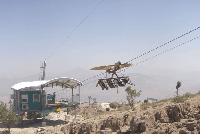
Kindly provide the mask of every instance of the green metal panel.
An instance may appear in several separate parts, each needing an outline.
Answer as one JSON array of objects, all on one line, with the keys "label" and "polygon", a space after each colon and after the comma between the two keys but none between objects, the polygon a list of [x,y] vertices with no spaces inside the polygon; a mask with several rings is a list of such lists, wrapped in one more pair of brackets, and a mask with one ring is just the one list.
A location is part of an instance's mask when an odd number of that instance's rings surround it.
[{"label": "green metal panel", "polygon": [[[41,106],[41,91],[20,91],[20,111],[28,111],[26,110],[22,110],[22,104],[28,104],[29,109],[27,110],[40,110]],[[21,95],[26,95],[24,94],[28,94],[28,103],[22,103]],[[33,102],[33,94],[39,94],[40,102]]]},{"label": "green metal panel", "polygon": [[50,96],[48,93],[47,98],[48,99],[52,99],[53,97],[54,96],[50,94]]},{"label": "green metal panel", "polygon": [[[50,110],[46,109],[45,111],[44,109],[44,113],[56,112],[55,111],[55,109]],[[38,112],[41,114],[43,114],[43,111]]]}]

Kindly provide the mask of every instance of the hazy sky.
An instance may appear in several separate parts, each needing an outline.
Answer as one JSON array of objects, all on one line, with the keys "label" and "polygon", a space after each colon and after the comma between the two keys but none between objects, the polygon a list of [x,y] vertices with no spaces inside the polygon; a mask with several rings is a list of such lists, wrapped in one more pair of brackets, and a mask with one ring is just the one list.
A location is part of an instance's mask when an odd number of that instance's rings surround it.
[{"label": "hazy sky", "polygon": [[[101,0],[62,0],[58,1],[52,0],[36,0],[32,1],[22,0],[14,0],[4,1],[2,0],[0,6],[0,51],[1,55],[0,60],[0,73],[1,77],[27,76],[33,74],[39,73],[39,68],[40,62],[46,59],[60,45],[56,52],[47,60],[47,66],[46,73],[56,73],[67,72],[78,67],[88,70],[93,67],[97,66],[113,64],[118,61],[127,62],[132,59],[155,48],[200,26],[200,1],[198,0],[164,0],[103,0],[101,3]],[[199,71],[200,64],[199,60],[200,52],[200,40],[198,39],[148,61],[128,69],[129,72],[138,73],[151,74],[157,70],[160,74],[164,69],[176,69],[186,71]],[[196,37],[200,36],[200,27],[199,29],[147,55],[131,63],[135,64],[143,60]]]}]

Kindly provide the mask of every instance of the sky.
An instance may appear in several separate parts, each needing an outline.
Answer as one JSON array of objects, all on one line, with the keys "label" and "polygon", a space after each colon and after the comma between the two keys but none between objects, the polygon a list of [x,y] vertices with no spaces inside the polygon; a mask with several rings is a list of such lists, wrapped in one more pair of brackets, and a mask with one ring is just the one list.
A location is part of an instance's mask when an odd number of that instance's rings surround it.
[{"label": "sky", "polygon": [[[116,0],[62,0],[58,1],[48,0],[36,0],[32,1],[18,0],[19,1],[12,0],[8,1],[1,1],[0,7],[1,11],[0,14],[1,18],[0,25],[0,77],[4,77],[13,78],[19,76],[27,76],[39,73],[40,61],[46,60],[47,63],[46,74],[67,72],[79,67],[88,70],[94,67],[113,64],[120,60],[123,63],[143,54],[190,31],[199,27],[200,17],[199,9],[200,1],[196,0],[187,1],[185,0],[168,0],[163,1],[157,0],[126,0],[122,1]],[[157,74],[167,74],[166,70],[176,70],[188,72],[199,72],[200,40],[197,39],[173,50],[158,56],[143,63],[128,69],[126,72],[148,74],[148,75]],[[200,36],[200,28],[192,32],[142,57],[130,63],[135,64],[139,62],[196,37]]]}]

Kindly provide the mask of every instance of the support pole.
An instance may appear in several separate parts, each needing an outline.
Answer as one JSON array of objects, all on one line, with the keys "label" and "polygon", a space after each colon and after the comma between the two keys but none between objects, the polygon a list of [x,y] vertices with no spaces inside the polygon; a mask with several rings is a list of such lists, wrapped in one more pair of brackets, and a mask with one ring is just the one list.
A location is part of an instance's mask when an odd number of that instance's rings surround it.
[{"label": "support pole", "polygon": [[[42,105],[43,117],[43,123],[45,121],[44,118],[44,98],[43,100],[44,96],[44,93],[43,86],[41,86],[42,92],[42,100],[41,98],[42,102],[41,100]],[[52,85],[53,85],[53,84],[52,83]]]},{"label": "support pole", "polygon": [[67,116],[69,113],[69,108],[67,106]]},{"label": "support pole", "polygon": [[45,120],[44,109],[43,110],[43,122],[45,122]]},{"label": "support pole", "polygon": [[75,120],[76,118],[76,105],[75,107]]},{"label": "support pole", "polygon": [[80,99],[80,84],[79,87],[79,106],[81,104]]},{"label": "support pole", "polygon": [[73,87],[72,89],[72,105],[73,103]]},{"label": "support pole", "polygon": [[89,100],[89,104],[90,106],[90,102],[91,96],[88,96]]},{"label": "support pole", "polygon": [[42,126],[46,126],[45,117],[44,113],[45,107],[44,94],[44,88],[45,87],[41,86],[42,90],[42,103],[41,101],[42,105],[43,117],[43,119]]},{"label": "support pole", "polygon": [[66,90],[66,97],[65,101],[67,101],[67,87]]}]

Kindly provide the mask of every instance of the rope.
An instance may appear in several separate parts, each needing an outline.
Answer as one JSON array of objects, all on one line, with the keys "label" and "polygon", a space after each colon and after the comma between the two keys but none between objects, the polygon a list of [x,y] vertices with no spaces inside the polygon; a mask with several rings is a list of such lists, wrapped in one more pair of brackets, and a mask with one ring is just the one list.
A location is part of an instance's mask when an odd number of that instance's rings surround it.
[{"label": "rope", "polygon": [[45,58],[45,61],[47,61],[58,49],[65,41],[69,38],[80,25],[92,14],[94,10],[96,10],[99,5],[104,1],[102,0],[101,2],[97,4],[97,5],[93,10],[93,11],[88,14],[81,22],[77,25],[71,33],[71,34],[66,37],[61,43],[62,44],[58,45],[54,52],[52,52],[49,56]]},{"label": "rope", "polygon": [[[192,42],[194,40],[198,39],[198,38],[200,38],[200,36],[197,37],[190,40],[189,40],[179,45],[176,46],[167,50],[162,52],[162,53],[159,53],[160,54],[155,55],[140,62],[139,62],[134,65],[133,63],[132,66],[129,66],[132,67],[147,61],[158,56],[163,54],[174,49],[183,45],[187,43]],[[91,83],[95,81],[90,82],[83,85],[86,85]],[[124,70],[120,70],[125,72],[125,69]],[[129,67],[126,68],[127,70]],[[95,80],[96,81],[96,80]]]},{"label": "rope", "polygon": [[[142,54],[143,55],[138,56],[127,62],[125,63],[128,63],[129,61],[129,63],[136,59],[137,59],[153,51],[155,51],[155,50],[160,48],[178,39],[193,32],[194,31],[198,30],[200,27],[198,27],[186,33],[181,35],[181,36],[178,37],[173,39],[174,40],[169,41],[166,43],[164,43],[164,44],[157,47],[147,52]],[[84,82],[94,78],[102,74],[97,74],[99,75],[96,75],[87,79],[86,79],[81,82]],[[122,69],[121,71],[123,71]],[[125,73],[125,70],[124,71]]]}]

